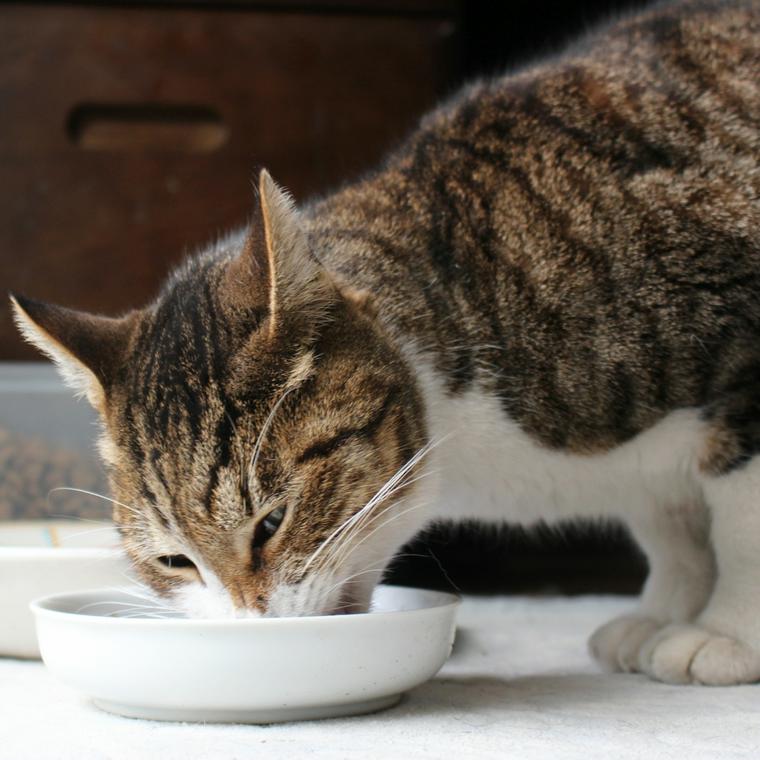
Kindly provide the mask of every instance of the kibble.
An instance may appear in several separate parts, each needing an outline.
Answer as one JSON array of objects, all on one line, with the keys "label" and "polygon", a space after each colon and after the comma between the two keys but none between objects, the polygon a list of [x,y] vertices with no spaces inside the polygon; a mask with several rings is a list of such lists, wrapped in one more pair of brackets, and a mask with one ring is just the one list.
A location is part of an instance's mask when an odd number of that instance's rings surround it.
[{"label": "kibble", "polygon": [[107,501],[82,494],[63,491],[49,492],[54,488],[71,487],[108,495],[108,487],[104,472],[93,456],[84,451],[59,445],[43,439],[25,435],[0,427],[0,520],[75,517],[98,520],[110,517],[110,505]]}]

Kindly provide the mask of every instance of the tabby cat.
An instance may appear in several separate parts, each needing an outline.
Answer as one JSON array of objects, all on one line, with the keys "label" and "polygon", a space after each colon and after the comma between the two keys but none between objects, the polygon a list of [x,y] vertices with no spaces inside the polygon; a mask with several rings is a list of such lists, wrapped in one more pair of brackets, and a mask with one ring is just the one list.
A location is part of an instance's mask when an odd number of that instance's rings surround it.
[{"label": "tabby cat", "polygon": [[525,523],[595,517],[624,519],[648,556],[651,570],[637,610],[600,628],[589,648],[603,665],[674,683],[732,684],[760,680],[760,119],[760,6],[755,1],[665,3],[594,33],[562,54],[501,78],[476,82],[423,119],[417,131],[373,174],[301,209],[262,171],[251,225],[192,258],[173,274],[153,304],[117,318],[89,315],[15,296],[12,303],[21,332],[56,361],[66,379],[98,408],[104,423],[99,449],[108,466],[123,543],[143,581],[178,608],[199,616],[288,616],[363,610],[393,551],[434,518],[467,518]]}]

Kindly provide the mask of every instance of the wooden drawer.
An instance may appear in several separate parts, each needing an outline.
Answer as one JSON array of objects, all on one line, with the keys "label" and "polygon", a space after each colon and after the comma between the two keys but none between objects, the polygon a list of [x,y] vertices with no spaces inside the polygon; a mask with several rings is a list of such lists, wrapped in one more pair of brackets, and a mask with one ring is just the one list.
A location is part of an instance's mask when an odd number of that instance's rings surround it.
[{"label": "wooden drawer", "polygon": [[[45,4],[0,6],[0,282],[2,286],[48,300],[113,313],[141,303],[151,297],[168,268],[189,250],[246,218],[252,194],[251,180],[255,166],[265,166],[299,198],[324,190],[372,165],[447,89],[457,69],[457,27],[451,3],[412,3],[413,14],[382,10],[384,3],[374,2],[369,13],[345,7],[323,14],[317,11],[259,10],[249,5],[132,7]],[[0,359],[34,357],[18,340],[5,308],[0,311]]]}]

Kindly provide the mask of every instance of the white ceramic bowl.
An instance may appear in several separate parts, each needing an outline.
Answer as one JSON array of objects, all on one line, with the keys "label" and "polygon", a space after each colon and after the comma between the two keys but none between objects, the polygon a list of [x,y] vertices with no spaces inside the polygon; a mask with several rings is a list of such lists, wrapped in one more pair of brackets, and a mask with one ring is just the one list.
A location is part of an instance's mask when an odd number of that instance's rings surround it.
[{"label": "white ceramic bowl", "polygon": [[33,603],[41,652],[47,667],[62,681],[92,697],[101,709],[128,716],[162,720],[265,723],[349,715],[374,711],[394,704],[403,692],[431,678],[447,659],[453,642],[458,599],[450,594],[380,585],[373,600],[373,611],[366,614],[312,617],[208,620],[177,618],[128,618],[120,616],[130,602],[144,605],[144,599],[98,591],[53,596]]},{"label": "white ceramic bowl", "polygon": [[0,656],[32,658],[40,657],[32,614],[28,604],[35,598],[63,591],[74,591],[100,585],[124,586],[128,582],[124,575],[128,569],[127,561],[116,547],[118,543],[118,534],[112,525],[65,521],[0,522]]}]

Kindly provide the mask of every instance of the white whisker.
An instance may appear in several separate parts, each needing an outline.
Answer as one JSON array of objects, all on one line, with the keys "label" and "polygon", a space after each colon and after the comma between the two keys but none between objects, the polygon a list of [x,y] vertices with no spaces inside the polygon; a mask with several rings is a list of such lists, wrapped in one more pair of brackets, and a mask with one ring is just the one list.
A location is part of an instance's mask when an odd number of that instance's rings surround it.
[{"label": "white whisker", "polygon": [[410,479],[399,482],[394,488],[386,493],[379,501],[374,504],[372,509],[346,533],[339,537],[338,541],[333,545],[328,561],[334,565],[342,561],[345,555],[340,552],[341,547],[347,547],[351,540],[363,529],[382,517],[387,512],[403,503],[403,499],[390,503],[378,512],[374,511],[378,506],[389,499],[397,492],[410,486],[414,483],[432,475],[435,471],[427,471]]},{"label": "white whisker", "polygon": [[[361,509],[338,526],[317,548],[309,558],[303,567],[304,573],[330,544],[338,538],[344,531],[348,531],[374,509],[415,465],[434,448],[439,445],[448,438],[450,434],[446,434],[437,441],[428,443],[417,452],[388,479],[368,502]],[[329,563],[329,557],[323,564]],[[338,542],[337,546],[342,545]]]},{"label": "white whisker", "polygon": [[110,525],[105,527],[91,529],[83,531],[79,531],[59,537],[60,544],[72,539],[98,533],[108,532],[115,533],[116,529],[115,527]]},{"label": "white whisker", "polygon": [[130,579],[125,573],[121,574],[130,581],[130,586],[124,587],[109,587],[105,589],[119,594],[123,593],[148,602],[156,607],[172,611],[179,611],[174,607],[167,603],[166,600],[159,596],[149,587],[143,584]]},{"label": "white whisker", "polygon": [[283,402],[295,388],[289,388],[282,394],[269,413],[259,434],[252,454],[249,466],[250,478],[255,481],[257,466],[262,446],[265,438],[273,421],[275,414]]},{"label": "white whisker", "polygon": [[[372,515],[373,510],[392,495],[416,481],[432,473],[432,471],[424,473],[410,480],[404,481],[403,479],[420,460],[433,447],[432,445],[422,449],[403,466],[354,517],[357,518],[346,532],[339,536],[330,549],[330,554],[321,562],[324,568],[331,564],[335,566],[339,560],[341,548],[347,545],[353,537],[366,525],[377,519],[394,506],[394,504],[389,505],[379,513]],[[442,438],[438,443],[442,442]]]},{"label": "white whisker", "polygon": [[71,487],[55,487],[49,491],[47,496],[48,500],[51,493],[58,491],[66,491],[80,493],[113,503],[137,514],[141,514],[139,510],[133,506],[125,504],[110,497],[94,492],[82,489]]},{"label": "white whisker", "polygon": [[381,529],[407,514],[418,509],[423,508],[428,506],[428,503],[420,503],[404,510],[399,513],[392,516],[387,520],[377,526],[358,542],[352,546],[348,552],[342,557],[342,561],[344,561],[360,546]]},{"label": "white whisker", "polygon": [[102,526],[107,520],[107,518],[97,519],[84,518],[76,515],[57,513],[52,513],[48,516],[52,519],[69,521],[74,522],[81,522],[90,523]]},{"label": "white whisker", "polygon": [[[105,495],[83,489],[72,487],[67,487],[62,486],[58,487],[54,487],[48,491],[48,498],[53,493],[59,491],[66,491],[79,493],[95,497],[96,498],[118,504],[119,502]],[[129,505],[121,505],[126,507]]]},{"label": "white whisker", "polygon": [[76,613],[81,613],[82,611],[96,607],[111,606],[125,607],[131,609],[150,609],[154,610],[159,609],[158,605],[153,605],[147,604],[143,605],[132,602],[123,602],[112,600],[103,600],[86,604],[77,609]]}]

